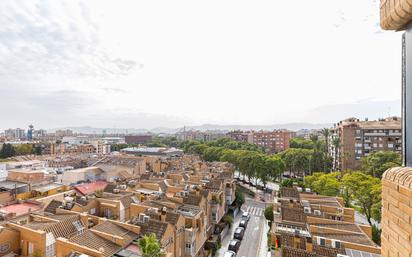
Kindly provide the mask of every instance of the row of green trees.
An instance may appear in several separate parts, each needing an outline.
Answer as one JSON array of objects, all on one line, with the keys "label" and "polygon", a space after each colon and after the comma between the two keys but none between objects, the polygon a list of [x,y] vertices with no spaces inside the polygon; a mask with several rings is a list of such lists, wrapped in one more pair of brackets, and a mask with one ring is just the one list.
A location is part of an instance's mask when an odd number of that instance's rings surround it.
[{"label": "row of green trees", "polygon": [[195,141],[187,141],[183,148],[184,148],[185,152],[200,155],[204,161],[224,161],[233,164],[238,171],[250,182],[254,179],[260,179],[265,187],[268,181],[273,181],[279,177],[285,169],[285,164],[279,155],[273,155],[271,156],[264,154],[262,150],[255,146],[244,142],[238,142],[225,138],[217,140],[207,143],[203,143]]},{"label": "row of green trees", "polygon": [[291,146],[288,150],[272,155],[265,154],[264,150],[258,146],[244,142],[238,142],[227,138],[223,138],[206,143],[197,141],[186,141],[179,145],[187,153],[198,154],[206,161],[226,161],[232,163],[241,174],[250,182],[254,179],[259,179],[266,186],[267,182],[272,181],[280,181],[284,171],[289,171],[294,174],[302,177],[307,174],[312,174],[312,171],[329,172],[332,164],[332,160],[327,154],[324,141],[320,141],[317,137],[310,140],[300,139],[293,139]]},{"label": "row of green trees", "polygon": [[13,145],[8,143],[4,143],[1,148],[0,151],[0,158],[7,158],[19,155],[40,154],[41,154],[41,146],[38,146],[34,144],[25,144]]}]

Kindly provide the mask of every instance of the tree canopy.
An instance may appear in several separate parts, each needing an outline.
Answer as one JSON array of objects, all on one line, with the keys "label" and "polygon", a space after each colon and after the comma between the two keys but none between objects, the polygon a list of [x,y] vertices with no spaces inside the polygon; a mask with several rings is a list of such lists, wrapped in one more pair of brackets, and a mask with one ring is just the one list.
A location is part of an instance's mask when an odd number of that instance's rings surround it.
[{"label": "tree canopy", "polygon": [[143,254],[143,257],[158,257],[162,256],[161,246],[154,233],[148,235],[144,235],[138,242],[140,248]]},{"label": "tree canopy", "polygon": [[370,225],[372,225],[371,219],[373,218],[380,221],[380,211],[375,211],[380,208],[381,198],[381,184],[380,179],[371,176],[361,172],[352,172],[344,175],[342,179],[343,184],[345,189],[358,208],[361,213],[365,215]]},{"label": "tree canopy", "polygon": [[402,162],[401,155],[393,151],[379,151],[371,153],[369,156],[362,158],[361,169],[366,173],[372,176],[377,178],[381,178],[383,174],[387,169],[398,166],[401,166]]}]

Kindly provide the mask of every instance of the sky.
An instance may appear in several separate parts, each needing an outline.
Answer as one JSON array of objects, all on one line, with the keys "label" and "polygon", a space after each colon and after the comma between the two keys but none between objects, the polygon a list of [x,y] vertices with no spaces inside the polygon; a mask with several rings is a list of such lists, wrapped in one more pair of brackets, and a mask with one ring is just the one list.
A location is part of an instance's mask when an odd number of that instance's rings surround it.
[{"label": "sky", "polygon": [[314,1],[216,0],[202,1],[184,0],[80,1],[40,0],[36,1],[2,0],[0,5],[0,129],[33,125],[37,128],[52,128],[72,126],[86,126],[120,128],[180,127],[184,125],[217,124],[241,124],[248,125],[296,122],[333,123],[348,117],[368,118],[372,119],[400,114],[401,52],[401,32],[382,31],[379,26],[379,0],[322,0]]}]

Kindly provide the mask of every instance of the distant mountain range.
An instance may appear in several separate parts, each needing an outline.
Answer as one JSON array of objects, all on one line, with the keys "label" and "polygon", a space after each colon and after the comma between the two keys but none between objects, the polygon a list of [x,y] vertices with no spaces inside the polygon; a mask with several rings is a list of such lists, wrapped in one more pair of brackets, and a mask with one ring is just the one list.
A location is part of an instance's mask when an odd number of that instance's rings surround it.
[{"label": "distant mountain range", "polygon": [[50,129],[51,132],[64,129],[69,129],[76,133],[91,134],[102,134],[104,130],[106,134],[140,134],[147,133],[162,134],[160,133],[168,134],[172,134],[183,131],[185,129],[186,131],[191,130],[207,131],[214,130],[226,131],[237,130],[263,130],[286,129],[296,131],[303,129],[316,129],[327,128],[332,127],[333,123],[323,123],[319,124],[307,123],[286,123],[282,124],[262,125],[228,125],[206,124],[195,126],[188,126],[177,128],[172,128],[162,127],[150,129],[122,128],[97,128],[88,126],[74,127],[69,127]]}]

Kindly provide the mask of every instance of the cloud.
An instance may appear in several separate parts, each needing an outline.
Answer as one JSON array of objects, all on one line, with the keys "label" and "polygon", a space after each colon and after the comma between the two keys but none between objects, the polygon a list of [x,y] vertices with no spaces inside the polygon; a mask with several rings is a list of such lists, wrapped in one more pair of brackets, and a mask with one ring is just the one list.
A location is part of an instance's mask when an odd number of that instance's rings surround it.
[{"label": "cloud", "polygon": [[80,1],[63,1],[58,3],[54,1],[2,1],[0,8],[0,76],[4,78],[16,76],[45,76],[52,74],[74,76],[108,77],[122,75],[126,75],[138,66],[136,60],[126,60],[110,54],[102,43],[99,37],[99,26],[93,20],[89,8]]},{"label": "cloud", "polygon": [[352,103],[342,104],[338,104],[324,105],[305,112],[305,120],[313,120],[319,122],[337,122],[343,119],[351,117],[356,117],[361,119],[365,118],[374,119],[383,118],[389,116],[400,116],[401,105],[400,100],[381,101],[370,99],[365,99]]}]

